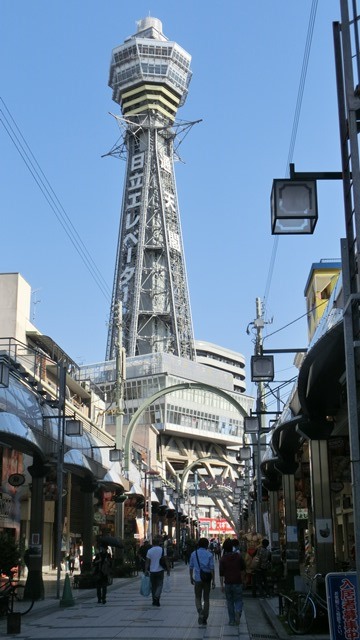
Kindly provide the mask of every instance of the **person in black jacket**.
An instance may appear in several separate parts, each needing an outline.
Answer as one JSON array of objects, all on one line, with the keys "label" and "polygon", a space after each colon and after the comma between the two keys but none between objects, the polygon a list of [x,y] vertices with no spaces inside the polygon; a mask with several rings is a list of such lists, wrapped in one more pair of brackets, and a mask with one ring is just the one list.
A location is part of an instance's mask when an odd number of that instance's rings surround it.
[{"label": "person in black jacket", "polygon": [[98,603],[106,603],[107,588],[111,571],[112,564],[112,560],[111,556],[108,552],[107,547],[103,547],[101,546],[93,561],[94,574],[96,577],[96,584]]}]

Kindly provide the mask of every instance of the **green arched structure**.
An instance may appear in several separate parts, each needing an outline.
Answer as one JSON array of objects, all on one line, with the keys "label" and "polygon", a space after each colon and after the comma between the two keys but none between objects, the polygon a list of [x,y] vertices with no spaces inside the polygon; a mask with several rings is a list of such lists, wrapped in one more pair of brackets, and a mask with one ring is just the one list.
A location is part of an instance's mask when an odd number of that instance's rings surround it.
[{"label": "green arched structure", "polygon": [[202,383],[192,383],[186,382],[161,389],[148,398],[146,400],[137,410],[133,415],[129,423],[126,434],[124,445],[124,471],[128,473],[130,462],[132,437],[139,418],[146,409],[158,399],[163,396],[181,390],[195,390],[199,389],[213,393],[223,398],[235,407],[243,417],[249,416],[240,403],[228,393],[216,387]]},{"label": "green arched structure", "polygon": [[223,456],[214,457],[209,455],[210,456],[204,456],[193,461],[189,465],[183,469],[181,477],[180,490],[181,495],[184,491],[185,487],[187,483],[187,477],[192,468],[202,463],[218,464],[221,463],[225,464],[229,467],[232,467],[231,463]]}]

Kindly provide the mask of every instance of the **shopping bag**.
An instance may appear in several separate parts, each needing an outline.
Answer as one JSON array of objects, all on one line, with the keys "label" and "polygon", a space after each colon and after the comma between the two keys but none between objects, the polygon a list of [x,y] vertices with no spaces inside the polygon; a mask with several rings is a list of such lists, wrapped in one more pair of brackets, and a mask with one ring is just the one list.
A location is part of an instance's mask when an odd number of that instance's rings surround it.
[{"label": "shopping bag", "polygon": [[171,579],[170,575],[165,575],[164,578],[163,587],[163,591],[167,593],[172,591]]},{"label": "shopping bag", "polygon": [[140,593],[141,595],[146,597],[150,595],[151,588],[150,581],[150,577],[144,574],[141,577],[140,589]]}]

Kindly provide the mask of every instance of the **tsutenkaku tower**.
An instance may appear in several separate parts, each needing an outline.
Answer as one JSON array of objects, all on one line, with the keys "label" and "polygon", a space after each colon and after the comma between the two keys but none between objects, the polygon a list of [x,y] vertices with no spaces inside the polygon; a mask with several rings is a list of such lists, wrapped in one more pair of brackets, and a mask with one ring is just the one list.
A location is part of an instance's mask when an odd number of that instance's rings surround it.
[{"label": "tsutenkaku tower", "polygon": [[137,32],[112,51],[109,85],[113,91],[113,100],[120,105],[122,114],[118,119],[123,128],[127,162],[113,289],[106,358],[115,358],[118,332],[115,314],[118,301],[122,302],[122,335],[127,357],[157,352],[166,352],[194,360],[194,341],[174,169],[174,141],[176,137],[174,123],[178,107],[184,104],[192,74],[190,70],[191,56],[175,42],[171,42],[163,35],[161,21],[150,16],[137,22]]}]

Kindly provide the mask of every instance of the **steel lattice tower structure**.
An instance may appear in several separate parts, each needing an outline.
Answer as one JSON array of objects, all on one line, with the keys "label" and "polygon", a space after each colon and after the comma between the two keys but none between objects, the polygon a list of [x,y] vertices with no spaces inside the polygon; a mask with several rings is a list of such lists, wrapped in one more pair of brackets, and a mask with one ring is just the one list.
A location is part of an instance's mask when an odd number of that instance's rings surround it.
[{"label": "steel lattice tower structure", "polygon": [[120,156],[125,150],[127,161],[112,299],[106,356],[107,360],[115,358],[118,338],[118,326],[115,315],[118,301],[122,303],[122,328],[123,344],[128,357],[157,352],[166,352],[190,359],[195,359],[193,332],[174,170],[174,141],[176,137],[175,117],[179,106],[184,105],[192,73],[190,69],[191,56],[177,44],[168,40],[163,34],[161,20],[149,17],[137,22],[138,32],[112,51],[109,85],[113,91],[113,100],[120,105],[122,113],[117,119],[124,132]]}]

